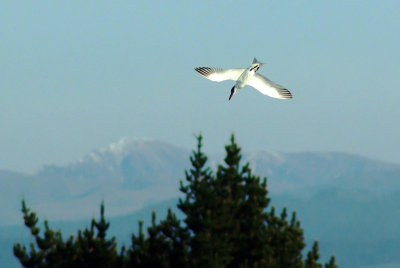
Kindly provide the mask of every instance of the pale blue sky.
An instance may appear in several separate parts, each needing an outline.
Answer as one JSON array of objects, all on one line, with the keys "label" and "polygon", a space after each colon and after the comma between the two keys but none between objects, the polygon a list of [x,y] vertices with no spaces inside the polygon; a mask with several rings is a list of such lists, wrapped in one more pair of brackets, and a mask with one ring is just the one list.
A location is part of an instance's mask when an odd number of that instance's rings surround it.
[{"label": "pale blue sky", "polygon": [[[399,86],[400,82],[400,1],[305,1],[128,1],[109,2],[89,1],[3,1],[0,5],[0,169],[31,171],[50,163],[61,164],[76,160],[92,150],[105,146],[125,136],[157,138],[188,149],[194,148],[193,134],[200,131],[204,134],[205,152],[221,152],[232,131],[245,151],[270,150],[287,152],[310,151],[344,151],[400,164]],[[201,77],[193,69],[198,66],[231,67],[247,67],[254,57],[268,63],[258,72],[291,89],[294,100],[278,100],[266,97],[249,87],[236,94],[231,102],[227,101],[233,82],[214,83]]]}]

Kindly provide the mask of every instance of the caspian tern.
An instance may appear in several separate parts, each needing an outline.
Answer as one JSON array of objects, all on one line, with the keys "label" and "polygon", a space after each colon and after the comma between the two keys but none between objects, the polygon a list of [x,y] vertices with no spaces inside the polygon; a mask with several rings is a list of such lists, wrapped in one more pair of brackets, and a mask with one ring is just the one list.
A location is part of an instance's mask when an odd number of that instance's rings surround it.
[{"label": "caspian tern", "polygon": [[209,67],[201,67],[195,68],[196,71],[206,78],[210,80],[218,82],[228,80],[232,80],[237,82],[232,88],[229,98],[229,101],[237,91],[247,85],[251,86],[259,91],[263,94],[274,98],[283,99],[291,99],[292,97],[291,92],[281,85],[277,84],[263,76],[257,73],[256,73],[261,66],[265,64],[265,63],[258,62],[256,58],[254,58],[252,64],[246,69],[225,69]]}]

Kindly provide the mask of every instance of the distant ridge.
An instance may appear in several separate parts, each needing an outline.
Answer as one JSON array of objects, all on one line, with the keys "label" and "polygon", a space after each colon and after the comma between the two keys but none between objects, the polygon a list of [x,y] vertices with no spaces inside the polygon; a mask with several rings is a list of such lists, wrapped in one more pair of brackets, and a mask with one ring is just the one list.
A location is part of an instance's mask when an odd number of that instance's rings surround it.
[{"label": "distant ridge", "polygon": [[[29,234],[22,226],[20,203],[23,196],[31,208],[37,212],[41,219],[48,219],[50,223],[58,221],[69,221],[63,225],[63,229],[73,224],[89,222],[88,217],[97,216],[100,202],[105,200],[107,217],[112,217],[111,227],[119,238],[128,237],[131,231],[137,228],[136,220],[142,217],[149,222],[151,209],[155,207],[159,216],[165,213],[166,204],[172,205],[179,196],[179,180],[184,180],[184,170],[190,167],[189,151],[158,140],[134,138],[125,138],[92,152],[72,163],[60,166],[49,165],[32,174],[26,174],[0,169],[0,214],[0,245],[5,253],[1,257],[6,256],[12,260],[11,244],[21,238],[21,230],[25,230],[27,242]],[[323,256],[329,256],[334,248],[340,267],[361,267],[361,263],[370,264],[396,260],[400,247],[400,230],[398,226],[400,216],[398,208],[400,192],[400,165],[386,163],[361,156],[344,153],[318,152],[286,153],[259,151],[249,153],[243,152],[243,164],[248,160],[256,175],[267,176],[268,189],[273,205],[279,208],[287,206],[289,211],[296,210],[306,232],[305,236],[309,245],[311,240],[318,238],[322,245],[321,252]],[[209,157],[209,164],[215,171],[216,165],[223,162],[223,155],[209,155],[205,152]],[[369,248],[373,254],[366,253],[364,248]]]},{"label": "distant ridge", "polygon": [[[103,198],[108,204],[110,215],[119,215],[137,210],[145,204],[161,201],[179,196],[179,180],[184,179],[184,170],[190,167],[189,151],[158,140],[143,138],[133,138],[125,137],[116,142],[89,153],[81,159],[63,166],[49,165],[32,174],[25,174],[9,171],[0,171],[0,197],[5,205],[0,207],[0,211],[4,216],[0,221],[0,225],[20,222],[20,200],[24,196],[31,205],[44,212],[49,219],[78,219],[91,214]],[[365,191],[378,195],[384,195],[400,190],[400,165],[386,163],[355,155],[343,153],[316,153],[312,152],[298,153],[284,153],[260,151],[251,153],[244,152],[244,162],[249,161],[256,174],[268,177],[268,187],[272,194],[286,194],[298,196],[310,196],[324,188]],[[209,155],[209,166],[215,168],[217,163],[222,163],[223,156]]]}]

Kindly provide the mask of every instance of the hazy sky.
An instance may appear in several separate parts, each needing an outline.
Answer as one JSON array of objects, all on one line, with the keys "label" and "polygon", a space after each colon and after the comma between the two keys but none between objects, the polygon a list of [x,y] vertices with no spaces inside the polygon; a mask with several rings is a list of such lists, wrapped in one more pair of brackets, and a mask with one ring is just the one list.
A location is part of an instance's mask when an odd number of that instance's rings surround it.
[{"label": "hazy sky", "polygon": [[[114,142],[125,136],[155,138],[189,149],[195,146],[194,133],[203,132],[206,153],[222,152],[232,131],[245,151],[270,150],[287,152],[310,151],[341,151],[359,154],[400,164],[400,14],[400,1],[305,1],[117,1],[104,3],[99,1],[3,1],[0,5],[0,169],[33,171],[45,164],[64,164],[78,159],[89,152]],[[262,95],[250,87],[244,88],[228,103],[232,81],[216,83],[203,78],[194,71],[194,67],[207,66],[227,68],[248,66],[254,57],[268,63],[258,72],[289,88],[295,97],[291,100],[277,100]]]}]

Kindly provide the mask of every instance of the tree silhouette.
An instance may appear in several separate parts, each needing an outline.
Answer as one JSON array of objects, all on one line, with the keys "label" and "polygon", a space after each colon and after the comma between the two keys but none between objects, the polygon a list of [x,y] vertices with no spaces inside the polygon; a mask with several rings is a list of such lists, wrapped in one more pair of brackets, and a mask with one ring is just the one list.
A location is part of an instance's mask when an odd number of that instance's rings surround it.
[{"label": "tree silhouette", "polygon": [[106,239],[106,233],[109,227],[109,223],[104,219],[104,203],[101,204],[100,215],[99,221],[92,219],[90,227],[82,231],[79,229],[77,238],[71,235],[66,241],[64,241],[60,230],[56,231],[50,228],[47,221],[44,222],[44,230],[43,235],[40,235],[40,228],[37,227],[38,219],[35,212],[31,212],[26,206],[24,199],[22,202],[22,210],[24,217],[25,224],[30,230],[36,244],[30,243],[30,251],[28,252],[26,247],[18,243],[13,247],[14,254],[24,267],[109,267],[121,265],[123,260],[122,255],[117,254],[117,245],[114,237],[110,239]]},{"label": "tree silhouette", "polygon": [[270,213],[266,210],[269,204],[266,178],[262,179],[254,175],[248,163],[242,166],[240,162],[241,158],[240,149],[232,134],[229,144],[225,147],[226,155],[223,166],[219,164],[215,177],[206,165],[207,157],[201,152],[202,136],[197,137],[198,147],[191,157],[192,169],[186,173],[187,186],[181,182],[181,190],[186,196],[184,200],[180,200],[178,206],[186,216],[185,220],[186,226],[192,235],[189,239],[190,251],[190,257],[193,266],[200,267],[212,266],[221,267],[302,267],[303,263],[301,252],[305,245],[303,232],[294,212],[291,221],[286,221],[287,214],[285,208],[280,216],[275,216],[275,210],[272,206]]},{"label": "tree silhouette", "polygon": [[[215,173],[207,165],[207,157],[202,151],[202,138],[200,134],[197,138],[197,148],[192,153],[190,160],[192,167],[185,172],[186,182],[180,182],[180,190],[185,196],[179,200],[177,207],[184,213],[183,222],[169,209],[166,218],[157,223],[155,210],[152,214],[152,223],[147,229],[147,235],[143,229],[143,221],[139,221],[139,231],[131,237],[131,245],[127,250],[124,246],[118,254],[115,238],[107,238],[108,223],[104,217],[104,204],[101,205],[99,221],[92,219],[90,227],[78,232],[77,237],[71,236],[64,241],[60,231],[53,231],[45,220],[43,236],[41,235],[36,214],[27,208],[24,199],[21,203],[25,224],[30,230],[36,244],[30,243],[30,251],[19,243],[14,246],[14,253],[23,266],[30,267],[162,267],[225,267],[318,268],[323,266],[318,260],[320,256],[318,242],[314,242],[312,249],[307,253],[307,257],[303,260],[302,251],[305,246],[303,231],[294,211],[289,218],[286,207],[277,215],[274,207],[268,208],[270,201],[267,188],[267,179],[254,175],[248,163],[241,164],[241,148],[236,144],[234,135],[231,136],[230,142],[225,148],[226,154],[223,164],[219,164]],[[338,268],[333,255],[324,268]]]}]

